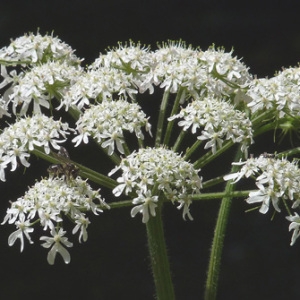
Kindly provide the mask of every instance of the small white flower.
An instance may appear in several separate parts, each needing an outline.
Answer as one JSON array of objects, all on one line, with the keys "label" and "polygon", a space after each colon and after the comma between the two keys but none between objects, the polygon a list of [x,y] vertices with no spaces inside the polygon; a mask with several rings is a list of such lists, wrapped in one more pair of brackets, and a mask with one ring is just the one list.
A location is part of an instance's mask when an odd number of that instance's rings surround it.
[{"label": "small white flower", "polygon": [[131,212],[131,216],[134,217],[137,213],[141,213],[143,216],[142,221],[143,223],[147,223],[151,214],[151,216],[155,217],[156,215],[155,209],[157,206],[156,202],[158,202],[158,196],[153,196],[151,195],[151,191],[147,190],[145,194],[141,193],[138,194],[138,197],[133,199],[132,203],[135,204],[141,204],[132,208]]},{"label": "small white flower", "polygon": [[82,214],[80,215],[75,216],[75,221],[76,225],[72,231],[73,234],[76,234],[80,228],[79,239],[79,243],[80,241],[80,244],[82,239],[85,243],[86,242],[88,237],[87,228],[90,223],[89,219],[87,218]]},{"label": "small white flower", "polygon": [[34,228],[30,227],[31,225],[29,221],[30,220],[25,220],[25,216],[24,215],[20,215],[19,220],[15,222],[15,224],[18,229],[9,236],[8,241],[8,245],[11,246],[14,244],[17,239],[20,239],[20,252],[22,252],[24,248],[24,234],[25,236],[32,245],[33,243],[29,235],[30,232],[31,234],[34,230]]},{"label": "small white flower", "polygon": [[72,247],[73,243],[69,242],[67,238],[68,237],[64,237],[65,233],[61,227],[58,232],[54,229],[51,230],[51,233],[52,237],[43,236],[39,238],[42,241],[46,241],[41,245],[45,248],[50,248],[52,245],[52,247],[48,253],[47,258],[48,264],[53,265],[55,261],[56,255],[58,252],[62,257],[63,259],[66,264],[70,263],[71,259],[70,255],[68,251],[65,247]]},{"label": "small white flower", "polygon": [[259,185],[259,189],[258,191],[254,191],[249,193],[249,198],[245,201],[250,204],[253,203],[261,202],[262,204],[259,210],[259,212],[263,213],[263,214],[267,213],[269,209],[270,203],[271,202],[276,211],[280,212],[281,211],[278,205],[278,203],[280,199],[283,195],[283,191],[277,191],[277,192],[271,187],[266,188],[261,184],[257,183],[258,187]]},{"label": "small white flower", "polygon": [[289,226],[289,231],[294,230],[293,233],[290,245],[293,246],[296,240],[300,235],[300,218],[298,214],[296,212],[294,216],[287,216],[286,219],[292,223]]}]

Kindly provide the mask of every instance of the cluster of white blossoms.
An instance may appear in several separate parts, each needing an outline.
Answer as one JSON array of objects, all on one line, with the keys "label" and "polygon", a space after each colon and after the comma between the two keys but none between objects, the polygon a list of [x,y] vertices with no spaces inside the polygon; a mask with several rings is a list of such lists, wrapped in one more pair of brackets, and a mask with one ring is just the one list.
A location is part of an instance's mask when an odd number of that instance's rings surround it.
[{"label": "cluster of white blossoms", "polygon": [[[247,203],[261,203],[260,212],[264,214],[268,212],[270,205],[272,205],[277,212],[281,212],[280,205],[281,201],[287,204],[292,203],[291,207],[294,209],[298,207],[300,203],[300,170],[298,166],[298,161],[289,162],[286,158],[278,159],[263,154],[256,158],[253,157],[243,162],[232,163],[235,165],[242,165],[240,171],[225,176],[223,180],[233,180],[234,184],[244,177],[247,178],[254,177],[256,181],[256,185],[258,189],[249,193],[249,197],[246,199]],[[288,216],[287,219],[292,222],[290,226],[290,230],[294,229],[294,233],[292,239],[291,246],[299,235],[300,223],[300,218],[296,212],[294,216]]]},{"label": "cluster of white blossoms", "polygon": [[179,204],[178,209],[183,208],[183,218],[187,217],[192,220],[192,217],[189,210],[192,195],[200,192],[202,185],[202,179],[198,174],[199,170],[195,170],[192,164],[186,161],[178,154],[170,150],[163,148],[145,148],[139,150],[122,159],[120,165],[113,169],[109,175],[113,175],[116,171],[121,170],[123,174],[116,181],[120,184],[113,189],[113,194],[117,197],[123,193],[127,195],[134,193],[132,203],[137,206],[132,208],[131,213],[133,218],[138,212],[143,215],[142,221],[145,223],[148,222],[150,215],[154,217],[156,214],[155,209],[162,196],[173,203],[178,202]]},{"label": "cluster of white blossoms", "polygon": [[[253,128],[259,128],[260,124],[254,124],[257,114],[270,111],[275,118],[300,118],[300,68],[291,68],[284,70],[271,79],[253,79],[247,66],[231,52],[213,46],[204,51],[187,45],[183,42],[168,41],[159,45],[157,50],[131,42],[106,50],[89,66],[81,67],[82,60],[77,57],[71,47],[51,35],[29,34],[11,41],[10,46],[0,49],[1,80],[0,85],[0,118],[15,115],[16,122],[4,128],[0,134],[0,180],[5,181],[5,169],[10,165],[14,171],[20,162],[25,167],[29,167],[28,157],[37,149],[44,151],[46,156],[50,154],[50,148],[60,150],[60,144],[66,141],[70,132],[75,132],[72,142],[76,147],[93,139],[111,155],[118,152],[123,156],[120,163],[109,173],[122,172],[112,193],[118,198],[122,194],[132,197],[131,217],[141,212],[144,223],[156,215],[157,206],[165,199],[178,204],[178,209],[183,209],[183,218],[192,219],[190,208],[192,196],[200,192],[202,181],[192,163],[187,162],[177,153],[167,148],[172,146],[160,144],[155,148],[142,148],[129,154],[130,148],[126,143],[127,132],[135,134],[138,140],[138,145],[142,146],[145,131],[152,137],[149,119],[141,108],[141,94],[148,92],[152,94],[159,89],[164,91],[162,104],[166,104],[159,113],[156,142],[160,140],[159,134],[171,135],[172,123],[166,125],[164,121],[173,122],[178,119],[178,124],[183,131],[191,131],[203,144],[204,149],[211,149],[212,155],[225,144],[238,143],[247,158],[248,147],[254,142]],[[18,230],[9,237],[10,246],[20,238],[22,251],[25,237],[31,242],[32,225],[38,222],[51,233],[51,237],[40,237],[44,242],[43,246],[51,249],[48,256],[49,263],[53,263],[58,251],[67,263],[71,259],[65,247],[73,246],[65,236],[66,232],[62,226],[64,215],[70,217],[76,223],[73,233],[79,232],[79,241],[87,239],[86,227],[90,223],[84,212],[91,210],[95,215],[100,211],[92,199],[99,199],[100,207],[105,204],[97,192],[93,191],[80,177],[68,179],[60,169],[48,179],[41,180],[22,197],[12,204],[3,223],[15,224]],[[243,177],[255,176],[258,190],[251,192],[246,202],[261,203],[260,211],[265,214],[272,203],[276,211],[280,211],[280,201],[292,201],[292,209],[299,206],[299,171],[296,163],[264,156],[237,163],[243,166],[239,172],[225,176],[225,180],[233,179],[235,183]],[[53,110],[64,117],[67,111],[73,117],[76,128],[47,116],[53,114]],[[292,244],[300,234],[300,217],[296,214],[287,218],[291,221],[290,229],[294,230]],[[169,111],[168,119],[162,120]]]},{"label": "cluster of white blossoms", "polygon": [[64,95],[61,101],[61,105],[59,107],[65,106],[66,110],[73,105],[81,110],[82,108],[90,105],[91,100],[99,102],[113,99],[113,95],[123,96],[126,100],[128,96],[132,99],[134,99],[134,95],[137,94],[137,90],[132,85],[132,74],[127,74],[120,70],[109,67],[101,67],[103,68],[89,70],[80,76],[77,80]]},{"label": "cluster of white blossoms", "polygon": [[63,96],[66,89],[71,85],[76,82],[78,78],[82,73],[82,69],[79,67],[70,65],[66,62],[61,63],[57,61],[55,62],[49,62],[36,66],[29,71],[25,73],[20,74],[17,82],[11,87],[10,92],[6,94],[8,101],[12,103],[14,115],[18,107],[21,106],[19,113],[21,116],[26,114],[31,103],[33,102],[33,113],[41,113],[41,107],[48,109],[50,108],[51,99],[55,97],[59,98]]},{"label": "cluster of white blossoms", "polygon": [[241,91],[249,84],[252,79],[247,67],[238,59],[232,56],[232,52],[227,53],[222,49],[215,50],[214,46],[206,51],[186,47],[184,43],[175,43],[171,42],[162,44],[158,50],[154,51],[150,51],[150,49],[131,42],[129,45],[121,46],[112,49],[105,54],[101,54],[89,68],[85,74],[79,77],[77,81],[65,94],[61,101],[61,105],[67,108],[72,105],[76,105],[80,109],[90,105],[91,100],[98,102],[109,99],[113,99],[115,95],[134,100],[137,98],[138,93],[143,93],[148,90],[152,94],[156,86],[175,94],[181,90],[185,92],[182,102],[192,96],[196,97],[200,94],[210,94],[216,97],[234,95]]},{"label": "cluster of white blossoms", "polygon": [[134,132],[139,140],[144,138],[142,127],[151,134],[151,127],[145,114],[137,103],[129,103],[126,101],[121,99],[116,101],[103,101],[97,105],[93,105],[88,108],[84,112],[79,118],[76,124],[76,129],[79,134],[72,140],[78,146],[81,142],[88,143],[88,137],[91,136],[104,148],[108,148],[107,155],[112,155],[115,149],[115,144],[120,153],[124,154],[123,142],[125,142],[123,132],[124,131]]},{"label": "cluster of white blossoms", "polygon": [[251,97],[251,101],[248,105],[252,112],[253,113],[259,112],[263,110],[270,110],[274,111],[276,117],[281,118],[287,115],[300,116],[300,67],[295,68],[289,68],[280,72],[275,76],[269,79],[265,78],[260,79],[256,79],[252,81],[246,94]]},{"label": "cluster of white blossoms", "polygon": [[144,47],[139,43],[136,44],[131,41],[129,43],[129,46],[126,42],[124,46],[119,42],[119,46],[111,49],[105,54],[101,54],[90,67],[91,70],[111,69],[115,69],[120,71],[128,76],[129,81],[137,94],[136,88],[138,87],[140,93],[144,93],[148,88],[151,94],[155,91],[154,90],[152,84],[151,75],[157,63],[154,52],[150,51],[150,47]]},{"label": "cluster of white blossoms", "polygon": [[169,44],[163,44],[160,49],[155,52],[155,56],[157,63],[153,72],[154,79],[154,83],[163,87],[173,93],[177,93],[181,87],[185,87],[190,95],[193,97],[206,93],[210,93],[217,97],[231,94],[237,90],[246,87],[252,79],[247,67],[238,59],[232,56],[232,51],[227,53],[222,49],[216,49],[212,47],[205,51],[192,49],[191,47],[187,47],[183,44],[179,44],[170,42]]},{"label": "cluster of white blossoms", "polygon": [[[58,109],[65,107],[66,111],[71,106],[76,106],[80,111],[92,103],[123,96],[125,100],[129,99],[134,101],[139,93],[143,93],[147,90],[153,94],[155,85],[173,93],[184,91],[181,103],[191,96],[195,97],[201,94],[210,94],[215,97],[235,95],[243,90],[249,84],[252,79],[247,67],[238,59],[232,56],[232,52],[226,53],[223,48],[217,50],[213,47],[205,51],[188,47],[183,43],[168,42],[161,45],[158,50],[154,51],[133,42],[111,49],[105,54],[100,54],[99,58],[84,71],[79,65],[80,61],[73,53],[70,47],[58,39],[48,35],[44,36],[31,34],[17,39],[0,51],[1,73],[3,80],[0,84],[1,88],[11,85],[4,95],[5,102],[1,99],[0,113],[4,114],[7,107],[7,101],[13,103],[14,114],[19,106],[21,106],[19,113],[23,115],[27,113],[29,105],[33,102],[35,112],[40,112],[41,107],[49,109],[51,100],[54,96],[59,99]],[[19,64],[25,60],[27,64],[35,67],[17,75],[15,71],[7,73],[5,66],[14,61]]]},{"label": "cluster of white blossoms", "polygon": [[1,49],[0,50],[0,64],[15,65],[19,64],[26,65],[31,65],[35,64],[39,62],[43,63],[50,60],[57,61],[65,61],[72,65],[78,65],[81,60],[74,54],[74,50],[70,46],[63,42],[58,38],[51,35],[40,35],[39,33],[35,34],[31,33],[32,34],[26,34],[11,41],[10,45]]},{"label": "cluster of white blossoms", "polygon": [[128,46],[122,46],[120,43],[118,48],[114,48],[105,54],[101,54],[88,68],[87,72],[82,76],[78,80],[63,97],[61,106],[67,107],[74,105],[81,109],[85,106],[89,106],[92,99],[98,102],[106,100],[112,100],[115,96],[118,97],[122,96],[125,99],[135,100],[137,94],[144,91],[149,88],[153,92],[152,82],[148,83],[147,88],[142,87],[149,76],[154,64],[156,63],[153,57],[153,53],[147,48],[143,48],[140,44],[135,45],[132,41]]},{"label": "cluster of white blossoms", "polygon": [[44,149],[45,153],[49,154],[51,145],[55,150],[60,148],[59,144],[67,140],[67,135],[71,132],[68,123],[63,123],[62,121],[51,118],[41,114],[37,114],[31,117],[22,118],[5,128],[0,134],[0,179],[5,182],[5,173],[4,171],[9,163],[11,166],[11,171],[13,171],[17,168],[18,160],[25,168],[30,166],[28,159],[30,156],[30,152],[34,150],[35,147],[40,147]]},{"label": "cluster of white blossoms", "polygon": [[[8,110],[10,102],[13,104],[13,114],[17,113],[16,109],[21,105],[20,115],[25,115],[31,102],[33,103],[35,113],[39,113],[41,107],[50,108],[50,100],[55,97],[61,98],[68,87],[74,83],[82,72],[80,65],[81,61],[75,54],[71,47],[52,35],[28,34],[11,41],[9,46],[0,49],[0,55],[1,75],[3,79],[0,85],[1,89],[9,85],[2,98],[0,95],[0,117],[3,115],[9,115]],[[15,69],[7,73],[7,66],[16,66],[20,65],[25,68],[27,66],[28,70],[22,69],[18,75]]]},{"label": "cluster of white blossoms", "polygon": [[211,96],[205,96],[200,98],[196,99],[185,107],[181,109],[180,113],[172,116],[167,120],[171,121],[178,118],[182,118],[184,120],[178,122],[178,125],[183,127],[184,132],[191,127],[192,134],[196,134],[198,130],[202,129],[200,134],[198,134],[197,139],[202,140],[208,140],[203,149],[211,148],[213,155],[217,149],[222,147],[224,140],[231,140],[232,142],[241,144],[241,149],[247,157],[247,151],[249,144],[253,143],[252,123],[251,122],[244,112],[235,109],[233,105],[221,99],[215,98]]},{"label": "cluster of white blossoms", "polygon": [[67,183],[64,177],[58,178],[59,177],[43,179],[38,182],[26,192],[24,196],[11,203],[11,207],[7,209],[6,215],[2,224],[8,223],[15,224],[17,229],[9,236],[8,241],[9,246],[12,246],[18,238],[20,241],[20,251],[22,252],[24,248],[24,237],[32,244],[33,242],[30,235],[34,230],[34,225],[39,224],[42,226],[44,231],[48,231],[51,236],[41,236],[40,240],[45,242],[41,245],[46,248],[51,248],[46,259],[50,265],[54,264],[56,254],[60,253],[65,263],[69,263],[71,258],[69,252],[65,247],[72,247],[73,243],[69,242],[67,237],[65,236],[66,232],[63,227],[64,218],[66,217],[73,221],[75,225],[72,231],[73,235],[79,233],[79,242],[86,241],[88,237],[87,228],[90,222],[85,213],[91,212],[97,215],[101,212],[103,208],[110,208],[101,197],[98,190],[93,190],[87,182],[78,177]]}]

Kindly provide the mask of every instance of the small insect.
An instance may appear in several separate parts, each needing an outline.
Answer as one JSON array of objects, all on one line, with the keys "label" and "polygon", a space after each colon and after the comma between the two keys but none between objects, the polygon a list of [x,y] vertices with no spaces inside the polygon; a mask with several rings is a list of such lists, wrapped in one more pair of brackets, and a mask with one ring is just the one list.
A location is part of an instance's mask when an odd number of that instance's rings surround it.
[{"label": "small insect", "polygon": [[275,154],[273,153],[269,153],[265,152],[262,154],[260,155],[263,156],[265,158],[274,158],[275,156]]},{"label": "small insect", "polygon": [[71,162],[68,151],[63,147],[61,146],[57,154],[55,152],[54,154],[57,159],[62,163],[58,164],[54,164],[49,166],[47,170],[50,175],[58,177],[63,176],[65,177],[66,181],[70,181],[70,180],[75,178],[78,175],[79,169],[76,165]]}]

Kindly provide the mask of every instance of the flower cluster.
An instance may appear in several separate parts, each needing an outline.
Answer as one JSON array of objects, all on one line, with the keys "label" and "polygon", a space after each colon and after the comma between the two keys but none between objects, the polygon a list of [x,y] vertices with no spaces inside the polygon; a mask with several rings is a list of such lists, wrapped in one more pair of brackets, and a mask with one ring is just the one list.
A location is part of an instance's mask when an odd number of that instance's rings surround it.
[{"label": "flower cluster", "polygon": [[[47,261],[53,265],[57,251],[67,264],[70,260],[70,255],[66,248],[73,245],[66,236],[67,232],[62,225],[66,215],[75,222],[73,234],[79,233],[79,242],[87,240],[87,228],[90,222],[85,213],[90,210],[97,215],[106,204],[97,191],[93,191],[90,186],[77,175],[77,166],[87,178],[111,188],[114,196],[128,195],[132,200],[131,217],[141,213],[144,224],[157,214],[157,208],[165,201],[176,203],[184,218],[192,219],[190,208],[192,196],[200,192],[202,181],[197,166],[205,166],[224,149],[237,142],[246,157],[249,145],[253,143],[254,129],[265,130],[258,122],[269,113],[271,122],[276,118],[282,121],[271,123],[287,131],[300,117],[300,93],[299,68],[291,68],[284,70],[271,79],[254,79],[243,62],[230,52],[213,46],[205,51],[186,45],[183,41],[176,42],[170,41],[160,44],[156,50],[131,42],[109,49],[84,69],[71,47],[51,35],[30,34],[13,40],[9,46],[0,49],[1,80],[0,85],[0,117],[15,115],[16,123],[5,127],[0,135],[0,180],[5,181],[5,171],[8,166],[14,171],[19,163],[26,167],[30,165],[28,160],[32,152],[50,160],[50,148],[60,149],[60,144],[66,141],[70,132],[76,132],[72,141],[75,147],[93,138],[118,165],[109,173],[122,172],[115,182],[110,178],[78,164],[66,171],[62,165],[54,165],[49,168],[51,176],[38,182],[8,209],[3,223],[16,224],[17,230],[9,236],[9,246],[19,238],[23,252],[25,238],[32,244],[33,224],[39,223],[51,235],[41,237],[43,247],[50,248]],[[291,203],[294,210],[300,203],[300,172],[296,163],[265,155],[235,164],[243,166],[239,172],[225,176],[225,180],[239,181],[243,177],[255,177],[257,190],[250,192],[247,203],[260,203],[260,213],[266,213],[271,205],[280,213],[280,202]],[[193,165],[176,152],[169,149],[173,134],[173,123],[176,119],[183,132],[189,130],[199,139],[187,153],[187,157],[196,152],[198,146],[204,144],[204,149],[211,149]],[[140,94],[147,92],[151,94],[159,88],[164,91],[156,129],[155,148],[144,148],[144,135],[147,131],[152,137],[149,119],[140,106]],[[286,218],[291,222],[290,230],[294,230],[291,244],[300,236],[300,216],[296,213]],[[46,116],[52,114],[52,107],[63,117],[68,113],[76,123],[74,130],[68,124]],[[131,148],[126,144],[127,132],[135,134],[140,149],[130,153]],[[173,149],[177,149],[184,135],[181,131]],[[218,178],[210,180],[209,186],[219,182]],[[117,151],[124,157],[120,160],[115,155]],[[99,206],[94,203],[94,199],[99,200]],[[170,111],[169,119],[164,119]]]},{"label": "flower cluster", "polygon": [[160,49],[155,52],[155,56],[157,63],[153,72],[153,82],[157,85],[168,90],[173,93],[177,93],[181,87],[186,88],[189,94],[194,97],[200,94],[207,93],[217,96],[227,96],[235,91],[248,85],[252,78],[248,71],[248,68],[238,59],[232,56],[232,51],[227,53],[222,49],[216,49],[212,47],[205,51],[192,49],[191,47],[187,47],[182,43],[169,42],[168,44],[163,44]]},{"label": "flower cluster", "polygon": [[[43,236],[39,239],[46,242],[42,246],[46,248],[52,247],[48,254],[47,260],[49,264],[54,264],[56,253],[60,253],[66,263],[70,263],[70,255],[65,247],[72,247],[73,244],[64,236],[66,232],[63,228],[64,215],[74,222],[75,226],[72,231],[73,235],[79,232],[79,242],[86,241],[88,237],[87,228],[90,222],[85,213],[90,211],[97,215],[104,210],[100,208],[110,208],[101,197],[98,190],[96,191],[91,188],[87,182],[78,177],[67,184],[64,177],[59,177],[43,179],[38,182],[26,192],[24,196],[19,198],[14,202],[12,202],[11,207],[7,209],[7,213],[2,224],[8,223],[15,224],[17,230],[8,237],[8,242],[11,247],[19,238],[21,246],[20,250],[23,251],[24,247],[24,236],[30,243],[34,243],[29,235],[34,231],[33,224],[40,223],[44,231],[50,231],[51,236]],[[97,205],[95,199],[99,202]]]},{"label": "flower cluster", "polygon": [[195,170],[192,164],[185,161],[181,156],[170,150],[163,148],[145,148],[131,154],[122,160],[119,166],[112,170],[109,175],[114,174],[117,170],[122,170],[122,176],[117,179],[119,185],[113,189],[113,194],[117,197],[123,193],[126,195],[135,193],[132,203],[136,206],[130,211],[133,218],[138,212],[143,214],[143,223],[148,222],[150,215],[155,217],[155,210],[162,195],[168,200],[179,203],[178,209],[183,208],[183,218],[187,217],[192,220],[192,217],[189,210],[192,194],[199,193],[202,185],[202,179],[198,175],[199,170]]},{"label": "flower cluster", "polygon": [[152,86],[151,75],[152,71],[157,63],[153,52],[150,51],[149,47],[144,47],[139,43],[136,44],[131,41],[130,40],[129,45],[126,42],[123,46],[120,42],[118,46],[111,49],[105,54],[101,54],[90,67],[90,69],[99,70],[103,68],[107,68],[111,69],[114,68],[121,71],[125,74],[131,75],[130,79],[133,87],[139,87],[139,92],[144,93],[148,88],[152,94],[154,90]]},{"label": "flower cluster", "polygon": [[0,50],[0,63],[3,64],[17,65],[18,64],[26,65],[27,64],[31,65],[40,62],[44,63],[44,62],[52,60],[53,61],[67,61],[71,65],[78,65],[81,61],[75,54],[71,47],[63,42],[58,38],[51,35],[46,35],[34,34],[26,34],[16,39],[11,41],[10,45],[1,49]]},{"label": "flower cluster", "polygon": [[91,99],[99,101],[103,101],[112,99],[114,95],[123,96],[126,100],[128,96],[133,99],[137,93],[137,89],[133,86],[132,79],[132,74],[127,74],[121,70],[110,67],[106,67],[104,66],[98,69],[93,69],[89,70],[85,73],[70,87],[69,91],[65,93],[60,106],[65,106],[67,110],[71,105],[75,105],[80,110],[85,106],[89,106]]},{"label": "flower cluster", "polygon": [[275,76],[269,79],[265,78],[253,80],[249,87],[247,94],[251,98],[251,102],[248,105],[252,112],[255,113],[264,110],[271,110],[275,112],[277,118],[281,118],[287,115],[296,116],[300,116],[300,67],[296,68],[289,68],[280,72]]},{"label": "flower cluster", "polygon": [[33,101],[33,113],[41,113],[41,107],[44,107],[49,110],[50,102],[53,97],[62,98],[66,89],[75,82],[82,73],[81,68],[70,65],[66,62],[55,61],[57,62],[48,62],[36,66],[29,71],[25,73],[20,74],[18,80],[13,80],[15,81],[13,85],[6,94],[6,96],[13,105],[13,111],[16,115],[16,109],[21,105],[19,115],[25,115],[28,110],[29,106]]},{"label": "flower cluster", "polygon": [[76,129],[79,134],[73,140],[77,147],[81,142],[88,143],[88,136],[92,136],[97,142],[101,144],[103,148],[108,148],[108,154],[112,155],[116,145],[119,152],[124,154],[124,150],[123,146],[124,140],[123,131],[135,132],[138,139],[143,139],[142,126],[151,134],[151,126],[148,121],[140,106],[134,103],[131,104],[124,100],[121,99],[117,101],[104,101],[97,105],[92,106],[86,110],[80,117],[76,124],[77,125]]},{"label": "flower cluster", "polygon": [[232,105],[227,102],[218,99],[210,96],[204,96],[206,97],[199,98],[190,103],[184,108],[181,109],[180,113],[172,116],[167,120],[171,121],[177,118],[182,118],[183,120],[178,122],[178,125],[183,127],[184,132],[191,127],[191,132],[195,135],[198,129],[203,128],[200,135],[196,136],[200,140],[208,140],[204,147],[205,149],[210,148],[212,149],[212,154],[216,152],[217,148],[221,148],[224,140],[230,140],[235,143],[242,143],[241,149],[247,155],[247,149],[250,143],[253,143],[253,139],[252,126],[251,122],[247,117],[245,113],[235,109]]},{"label": "flower cluster", "polygon": [[[247,203],[261,203],[260,212],[264,214],[267,213],[271,204],[278,213],[282,210],[279,208],[280,201],[292,201],[292,208],[294,209],[298,207],[300,203],[300,169],[299,169],[296,161],[290,162],[286,158],[276,159],[265,154],[258,157],[259,158],[250,157],[247,161],[234,163],[234,165],[243,165],[239,172],[233,173],[225,176],[224,180],[233,180],[234,184],[244,177],[248,178],[254,176],[256,179],[256,185],[258,189],[249,193],[249,197],[246,199]],[[295,214],[295,217],[289,216],[288,220],[293,222],[290,227],[290,230],[295,229],[291,244],[294,243],[300,227],[300,219],[296,218],[298,214]]]},{"label": "flower cluster", "polygon": [[29,152],[34,150],[35,147],[42,147],[48,155],[50,152],[50,144],[54,149],[59,149],[59,144],[66,140],[70,129],[68,123],[63,123],[59,120],[57,121],[44,115],[37,114],[32,117],[29,117],[20,119],[15,123],[5,128],[0,135],[0,179],[5,182],[5,174],[4,170],[8,164],[11,164],[11,170],[14,171],[17,166],[19,160],[24,167],[29,167],[28,159],[30,156]]},{"label": "flower cluster", "polygon": [[247,67],[238,59],[232,56],[232,52],[227,53],[222,49],[215,50],[213,46],[205,52],[198,49],[193,49],[180,42],[178,43],[171,42],[162,44],[158,50],[152,51],[140,45],[131,42],[123,47],[120,43],[118,48],[113,48],[105,54],[100,54],[100,56],[77,81],[64,96],[61,105],[67,108],[71,105],[75,105],[80,109],[85,106],[90,105],[91,99],[100,101],[112,98],[116,95],[121,95],[125,98],[135,99],[138,92],[143,93],[148,90],[153,94],[155,85],[173,93],[177,93],[180,89],[185,91],[183,98],[194,97],[205,94],[210,94],[216,96],[227,96],[237,93],[246,87],[252,79]]}]

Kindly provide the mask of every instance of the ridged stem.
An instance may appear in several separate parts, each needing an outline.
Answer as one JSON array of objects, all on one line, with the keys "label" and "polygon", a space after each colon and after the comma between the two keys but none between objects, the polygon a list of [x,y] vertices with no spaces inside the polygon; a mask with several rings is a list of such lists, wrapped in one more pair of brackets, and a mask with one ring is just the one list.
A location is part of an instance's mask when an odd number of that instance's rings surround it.
[{"label": "ridged stem", "polygon": [[162,211],[162,203],[160,203],[157,208],[155,217],[150,217],[149,221],[146,223],[148,243],[148,247],[150,256],[152,270],[156,291],[156,299],[161,300],[171,300],[175,299],[174,289],[171,277],[170,267],[168,259],[163,227],[162,216],[161,209]]},{"label": "ridged stem", "polygon": [[[231,194],[234,189],[234,184],[230,181],[228,181],[225,188],[225,195],[222,199],[221,205],[219,211],[212,244],[207,275],[207,279],[205,289],[205,300],[215,300],[217,295],[217,290],[220,271],[222,253],[223,249],[225,234],[229,217],[232,200]],[[242,153],[239,149],[234,161],[238,161],[242,157]],[[231,172],[235,173],[239,166],[233,165]]]}]

